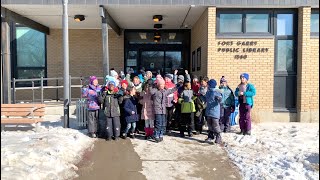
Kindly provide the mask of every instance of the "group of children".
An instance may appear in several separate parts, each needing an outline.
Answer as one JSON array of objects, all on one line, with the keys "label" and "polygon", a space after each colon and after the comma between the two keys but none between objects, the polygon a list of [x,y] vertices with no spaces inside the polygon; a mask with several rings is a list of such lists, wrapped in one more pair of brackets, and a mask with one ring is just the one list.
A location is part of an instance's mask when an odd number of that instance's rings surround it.
[{"label": "group of children", "polygon": [[[248,84],[249,76],[246,72],[240,75],[241,82],[233,94],[232,89],[228,86],[226,78],[222,76],[218,88],[216,80],[205,77],[199,80],[197,76],[193,76],[192,81],[187,70],[185,70],[184,75],[178,75],[178,70],[174,70],[174,74],[166,74],[163,78],[159,73],[154,79],[151,71],[143,72],[131,79],[134,72],[129,69],[126,76],[121,71],[120,76],[113,68],[106,78],[105,86],[100,86],[95,76],[90,76],[90,83],[87,88],[83,88],[83,97],[87,97],[88,109],[88,130],[91,137],[104,136],[108,141],[112,139],[117,140],[121,137],[125,138],[129,136],[134,139],[136,131],[136,127],[144,123],[145,139],[152,139],[156,142],[162,142],[165,132],[169,132],[174,129],[173,119],[177,122],[181,137],[184,137],[186,131],[189,137],[201,133],[206,119],[208,128],[208,137],[205,141],[219,143],[221,142],[221,132],[230,132],[230,116],[235,108],[235,95],[239,100],[239,113],[240,117],[239,122],[242,135],[250,135],[251,131],[251,121],[250,112],[253,105],[253,96],[255,96],[255,88],[250,82]],[[105,118],[105,125],[99,127],[99,110],[104,112]],[[105,130],[105,134],[101,133]]]}]

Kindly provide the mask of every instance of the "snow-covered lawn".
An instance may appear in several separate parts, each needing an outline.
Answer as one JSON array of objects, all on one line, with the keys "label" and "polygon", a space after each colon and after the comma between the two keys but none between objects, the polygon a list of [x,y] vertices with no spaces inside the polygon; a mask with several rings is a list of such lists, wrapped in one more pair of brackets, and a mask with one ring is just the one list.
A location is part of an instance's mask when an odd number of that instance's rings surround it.
[{"label": "snow-covered lawn", "polygon": [[[86,130],[81,131],[73,129],[66,129],[62,127],[62,123],[59,116],[45,116],[45,120],[51,122],[44,122],[38,133],[32,130],[26,131],[9,131],[1,132],[1,179],[16,179],[31,180],[44,179],[69,179],[76,176],[77,167],[74,165],[79,162],[85,149],[93,147],[94,140],[85,135]],[[70,116],[71,124],[69,125],[75,127],[74,120],[75,116]]]},{"label": "snow-covered lawn", "polygon": [[[253,125],[252,136],[246,136],[240,135],[233,133],[223,134],[223,141],[225,142],[225,146],[230,158],[240,169],[244,179],[291,179],[295,180],[314,179],[314,180],[319,179],[319,124],[313,123],[262,123]],[[239,126],[233,126],[232,129],[239,132]]]}]

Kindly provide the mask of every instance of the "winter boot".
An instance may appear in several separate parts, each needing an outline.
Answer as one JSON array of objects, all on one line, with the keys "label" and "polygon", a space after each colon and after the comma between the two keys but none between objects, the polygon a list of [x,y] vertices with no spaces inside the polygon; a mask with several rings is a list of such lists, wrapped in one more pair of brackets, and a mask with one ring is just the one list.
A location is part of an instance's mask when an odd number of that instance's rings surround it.
[{"label": "winter boot", "polygon": [[147,140],[149,136],[149,128],[144,127],[146,128],[144,128],[145,134],[145,140]]},{"label": "winter boot", "polygon": [[218,144],[222,143],[221,142],[221,137],[220,133],[215,133],[216,137],[215,143]]},{"label": "winter boot", "polygon": [[122,138],[125,139],[127,138],[127,134],[125,133],[123,133]]},{"label": "winter boot", "polygon": [[251,130],[247,131],[246,132],[245,130],[244,135],[251,135]]},{"label": "winter boot", "polygon": [[243,135],[244,135],[245,132],[242,128],[241,131],[238,133],[236,134]]}]

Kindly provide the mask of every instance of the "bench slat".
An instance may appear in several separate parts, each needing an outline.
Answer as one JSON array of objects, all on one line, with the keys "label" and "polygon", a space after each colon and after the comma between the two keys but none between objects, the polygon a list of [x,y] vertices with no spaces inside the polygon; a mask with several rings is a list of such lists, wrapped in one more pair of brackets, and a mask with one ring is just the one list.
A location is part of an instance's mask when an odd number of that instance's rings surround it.
[{"label": "bench slat", "polygon": [[[4,116],[30,116],[30,117],[32,116],[31,112],[22,112],[8,111],[5,111],[1,112],[1,115]],[[45,114],[45,112],[39,112],[37,111],[32,113],[34,114],[32,115],[37,116],[44,116]]]},{"label": "bench slat", "polygon": [[1,124],[29,124],[33,123],[42,122],[43,120],[43,118],[36,118],[32,119],[26,118],[1,118]]},{"label": "bench slat", "polygon": [[18,108],[33,108],[31,107],[43,108],[47,105],[44,104],[1,104],[1,107],[4,108],[9,108],[13,107]]},{"label": "bench slat", "polygon": [[[1,112],[14,112],[12,111],[17,112],[29,112],[33,109],[31,108],[18,108],[14,107],[10,108],[5,108],[1,107]],[[35,108],[33,112],[45,112],[45,108],[39,108],[41,109]]]}]

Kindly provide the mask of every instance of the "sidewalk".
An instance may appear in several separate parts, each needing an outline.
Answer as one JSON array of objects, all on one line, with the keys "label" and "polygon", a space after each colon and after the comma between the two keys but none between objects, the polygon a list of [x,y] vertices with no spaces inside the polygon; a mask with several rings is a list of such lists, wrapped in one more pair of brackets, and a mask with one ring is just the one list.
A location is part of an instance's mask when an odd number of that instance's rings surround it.
[{"label": "sidewalk", "polygon": [[150,179],[154,180],[195,179],[202,179],[206,180],[215,179],[241,179],[237,168],[232,164],[223,148],[218,145],[210,145],[201,141],[207,136],[201,135],[190,138],[184,138],[176,137],[174,133],[169,136],[165,136],[163,143],[156,143],[144,140],[142,135],[133,140],[128,139],[124,140],[107,142],[101,139],[95,143],[95,147],[92,152],[88,152],[87,155],[79,166],[78,176],[77,180],[94,179],[108,179],[112,180],[123,179]]}]

